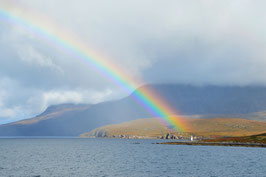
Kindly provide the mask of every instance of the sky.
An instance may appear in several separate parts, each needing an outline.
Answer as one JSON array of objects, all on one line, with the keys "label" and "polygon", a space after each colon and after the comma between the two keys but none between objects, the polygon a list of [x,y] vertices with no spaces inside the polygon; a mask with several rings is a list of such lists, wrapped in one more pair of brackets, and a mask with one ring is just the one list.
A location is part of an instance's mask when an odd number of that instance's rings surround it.
[{"label": "sky", "polygon": [[[136,0],[132,1],[122,0],[101,0],[97,1],[87,0],[0,0],[0,8],[9,3],[9,12],[21,14],[28,13],[39,14],[34,17],[41,21],[43,17],[74,35],[103,56],[108,61],[112,63],[118,63],[120,68],[127,71],[130,76],[142,80],[142,84],[157,83],[171,83],[201,85],[235,85],[239,86],[254,85],[266,85],[266,22],[265,0],[225,0],[221,1],[203,0],[171,0],[167,1],[151,0]],[[88,65],[76,58],[70,56],[41,39],[20,26],[8,23],[0,19],[0,124],[32,117],[42,112],[50,105],[65,103],[95,103],[120,98],[126,95],[115,85],[106,80]]]}]

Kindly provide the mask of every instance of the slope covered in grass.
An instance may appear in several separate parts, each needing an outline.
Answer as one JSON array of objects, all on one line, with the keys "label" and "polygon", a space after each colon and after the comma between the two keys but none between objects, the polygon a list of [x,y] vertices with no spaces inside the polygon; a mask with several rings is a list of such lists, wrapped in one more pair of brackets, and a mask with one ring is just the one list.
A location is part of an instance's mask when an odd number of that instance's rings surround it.
[{"label": "slope covered in grass", "polygon": [[[190,136],[191,134],[199,136],[210,137],[236,136],[245,136],[257,134],[266,132],[266,123],[264,122],[235,118],[216,118],[212,119],[189,119],[188,122],[190,128],[188,132],[183,133],[184,136]],[[114,136],[122,135],[141,136],[146,136],[155,137],[162,136],[168,133],[177,134],[177,135],[181,133],[173,131],[168,129],[161,123],[159,119],[150,118],[148,119],[140,119],[124,123],[105,126],[95,129],[87,133],[80,135],[83,137],[98,136],[98,135],[102,136],[103,134],[109,137]]]},{"label": "slope covered in grass", "polygon": [[225,142],[242,143],[259,143],[266,144],[266,133],[261,134],[249,136],[238,137],[222,138],[212,139],[208,140],[204,140],[204,142]]}]

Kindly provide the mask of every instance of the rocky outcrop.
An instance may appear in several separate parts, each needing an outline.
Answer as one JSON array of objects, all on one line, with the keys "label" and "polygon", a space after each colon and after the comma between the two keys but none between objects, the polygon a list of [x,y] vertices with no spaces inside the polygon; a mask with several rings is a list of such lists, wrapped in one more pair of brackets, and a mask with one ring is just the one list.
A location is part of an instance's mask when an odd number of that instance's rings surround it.
[{"label": "rocky outcrop", "polygon": [[90,136],[98,138],[104,137],[108,137],[108,133],[106,131],[102,130],[97,130],[93,132]]},{"label": "rocky outcrop", "polygon": [[168,133],[163,136],[157,138],[164,139],[186,139],[188,138],[181,135],[177,136],[179,135],[170,134],[172,133]]}]

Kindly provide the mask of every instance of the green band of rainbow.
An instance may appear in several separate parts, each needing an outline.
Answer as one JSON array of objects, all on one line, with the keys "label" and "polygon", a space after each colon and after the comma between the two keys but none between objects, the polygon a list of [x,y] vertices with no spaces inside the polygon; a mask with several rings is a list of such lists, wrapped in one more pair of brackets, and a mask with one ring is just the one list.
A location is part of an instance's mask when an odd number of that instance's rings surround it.
[{"label": "green band of rainbow", "polygon": [[92,51],[79,40],[73,37],[75,35],[68,33],[66,33],[56,25],[49,23],[45,25],[37,21],[41,20],[34,20],[33,17],[37,18],[35,14],[28,15],[18,15],[14,14],[0,6],[0,21],[4,21],[3,22],[21,26],[39,38],[48,42],[54,46],[62,50],[73,57],[80,59],[87,62],[92,68],[103,76],[108,80],[120,87],[124,91],[128,94],[134,92],[131,96],[136,101],[144,107],[154,116],[158,118],[162,118],[166,124],[174,126],[175,129],[179,131],[187,131],[188,126],[184,120],[179,117],[175,111],[173,111],[159,95],[154,93],[152,89],[147,87],[143,87],[133,92],[135,90],[138,86],[137,82],[132,79],[115,64],[113,62],[111,63],[101,57],[93,51]]}]

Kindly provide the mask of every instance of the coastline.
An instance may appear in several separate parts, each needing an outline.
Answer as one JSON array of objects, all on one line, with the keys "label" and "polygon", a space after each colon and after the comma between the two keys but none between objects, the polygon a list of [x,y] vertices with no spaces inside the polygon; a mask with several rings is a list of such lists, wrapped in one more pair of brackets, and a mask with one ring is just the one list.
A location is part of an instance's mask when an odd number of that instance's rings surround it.
[{"label": "coastline", "polygon": [[177,145],[191,145],[196,146],[194,145],[207,146],[224,146],[241,147],[261,147],[266,148],[266,144],[258,143],[245,143],[229,142],[165,142],[163,143],[155,143],[158,144]]}]

